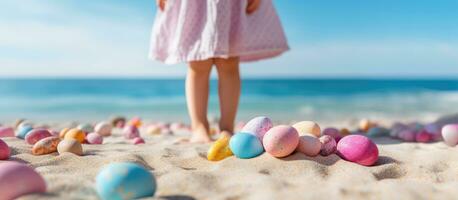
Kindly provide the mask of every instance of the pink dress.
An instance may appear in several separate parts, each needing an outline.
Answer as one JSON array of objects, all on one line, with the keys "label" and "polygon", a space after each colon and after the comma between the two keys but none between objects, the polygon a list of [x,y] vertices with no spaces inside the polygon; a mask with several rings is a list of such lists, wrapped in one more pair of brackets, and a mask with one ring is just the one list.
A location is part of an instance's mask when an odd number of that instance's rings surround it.
[{"label": "pink dress", "polygon": [[271,0],[262,0],[259,9],[250,15],[246,15],[247,0],[167,0],[165,11],[158,10],[152,33],[151,46],[149,56],[152,59],[161,61],[167,64],[204,60],[217,57],[219,58],[240,57],[240,61],[254,61],[278,56],[289,49],[282,26]]}]

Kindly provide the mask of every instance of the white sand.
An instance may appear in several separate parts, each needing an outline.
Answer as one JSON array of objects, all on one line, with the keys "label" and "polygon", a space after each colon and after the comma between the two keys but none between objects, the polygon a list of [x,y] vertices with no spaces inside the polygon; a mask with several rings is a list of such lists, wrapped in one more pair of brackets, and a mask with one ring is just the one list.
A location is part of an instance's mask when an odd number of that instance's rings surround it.
[{"label": "white sand", "polygon": [[458,199],[458,157],[457,148],[448,147],[441,142],[429,144],[403,143],[386,138],[376,139],[380,152],[380,159],[375,167],[365,167],[342,160],[336,155],[325,157],[318,156],[313,158],[297,153],[283,159],[277,159],[265,154],[254,159],[244,160],[232,157],[219,162],[208,162],[205,157],[209,145],[173,145],[178,136],[144,136],[147,144],[138,146],[132,145],[117,135],[105,139],[105,145],[84,145],[85,156],[80,157],[72,154],[36,156],[31,155],[31,146],[15,138],[3,138],[12,148],[12,160],[26,163],[35,168],[46,180],[48,187],[48,193],[41,195],[29,195],[20,199],[97,199],[94,184],[96,175],[103,166],[112,162],[136,162],[150,169],[158,180],[158,190],[154,199],[179,200],[202,199],[228,199],[232,200],[243,199],[289,199],[433,199]]}]

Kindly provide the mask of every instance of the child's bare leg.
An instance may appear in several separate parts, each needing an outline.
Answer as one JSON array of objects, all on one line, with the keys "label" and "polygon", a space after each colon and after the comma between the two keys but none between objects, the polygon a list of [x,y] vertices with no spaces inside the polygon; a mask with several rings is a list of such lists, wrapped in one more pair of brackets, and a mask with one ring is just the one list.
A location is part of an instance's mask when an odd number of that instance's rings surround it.
[{"label": "child's bare leg", "polygon": [[238,103],[239,103],[240,89],[241,81],[240,83],[239,62],[239,57],[233,57],[228,59],[216,58],[215,60],[215,64],[217,68],[219,83],[218,82],[221,117],[219,124],[221,131],[226,131],[232,134],[234,130],[234,123],[237,111]]},{"label": "child's bare leg", "polygon": [[190,142],[210,142],[211,140],[209,136],[209,124],[207,118],[207,111],[209,91],[209,78],[211,70],[213,64],[213,60],[209,60],[201,61],[196,61],[189,63],[188,71],[186,81],[186,93],[187,103],[189,114],[191,119],[191,123],[193,132],[191,137]]}]

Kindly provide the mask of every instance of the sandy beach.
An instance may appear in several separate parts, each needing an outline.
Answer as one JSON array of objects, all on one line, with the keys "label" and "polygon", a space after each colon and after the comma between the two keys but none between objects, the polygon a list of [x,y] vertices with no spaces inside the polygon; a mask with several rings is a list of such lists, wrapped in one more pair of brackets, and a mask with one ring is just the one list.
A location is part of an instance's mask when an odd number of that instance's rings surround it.
[{"label": "sandy beach", "polygon": [[[375,138],[374,142],[378,145],[380,156],[375,166],[367,167],[345,161],[336,155],[309,157],[297,152],[285,158],[277,159],[265,153],[258,157],[245,160],[231,157],[219,162],[211,162],[205,159],[209,144],[173,144],[177,139],[189,135],[187,131],[178,132],[173,135],[148,135],[143,129],[142,134],[147,144],[134,145],[125,140],[117,129],[112,136],[105,138],[104,145],[83,145],[84,157],[66,153],[60,156],[56,153],[42,156],[31,155],[31,146],[16,138],[3,138],[12,150],[11,160],[28,164],[35,169],[45,178],[47,185],[47,193],[24,196],[19,199],[98,199],[95,189],[95,178],[102,167],[113,162],[135,162],[152,171],[158,181],[158,189],[154,199],[177,200],[204,199],[273,199],[422,199],[455,199],[458,194],[458,156],[456,148],[447,146],[443,142],[429,143],[407,143],[388,138]],[[456,116],[441,118],[438,123],[446,123],[458,121]]]}]

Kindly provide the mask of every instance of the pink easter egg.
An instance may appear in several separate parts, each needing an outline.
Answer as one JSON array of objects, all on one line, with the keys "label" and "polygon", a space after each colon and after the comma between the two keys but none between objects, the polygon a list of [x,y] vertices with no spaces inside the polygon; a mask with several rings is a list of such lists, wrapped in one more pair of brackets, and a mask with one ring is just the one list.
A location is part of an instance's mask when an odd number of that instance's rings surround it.
[{"label": "pink easter egg", "polygon": [[11,152],[10,151],[9,147],[4,141],[0,139],[0,160],[7,160],[9,157]]},{"label": "pink easter egg", "polygon": [[322,145],[321,146],[320,155],[324,156],[328,156],[334,153],[335,153],[337,144],[333,137],[332,137],[328,135],[324,135],[320,137],[319,140],[320,141]]},{"label": "pink easter egg", "polygon": [[445,143],[450,146],[454,146],[457,145],[458,141],[458,124],[448,124],[450,125],[445,125],[442,129],[442,136],[444,140]]},{"label": "pink easter egg", "polygon": [[15,132],[13,128],[9,127],[0,127],[0,138],[7,137],[15,137]]},{"label": "pink easter egg", "polygon": [[144,139],[140,137],[137,137],[133,139],[132,142],[133,144],[137,145],[141,144],[145,144],[145,143]]},{"label": "pink easter egg", "polygon": [[360,135],[348,135],[350,136],[343,137],[340,141],[337,146],[337,153],[341,158],[351,162],[354,162],[366,166],[372,166],[377,162],[379,154],[377,145],[371,140],[368,137]]},{"label": "pink easter egg", "polygon": [[249,133],[254,135],[259,138],[260,141],[263,141],[263,138],[266,133],[273,127],[273,125],[272,120],[267,117],[262,116],[251,119],[248,123],[244,124],[246,125],[242,128],[241,132]]},{"label": "pink easter egg", "polygon": [[32,168],[24,164],[19,163],[17,162],[8,161],[0,163],[0,199],[4,199],[7,200],[12,199],[16,199],[24,195],[35,193],[46,193],[46,185],[45,181],[40,174],[39,174]]},{"label": "pink easter egg", "polygon": [[92,133],[91,133],[86,136],[86,140],[88,144],[103,144],[103,136],[98,133],[94,132]]},{"label": "pink easter egg", "polygon": [[313,157],[318,155],[320,152],[322,144],[321,144],[320,140],[313,135],[309,134],[298,137],[300,138],[299,139],[299,143],[297,148],[297,152],[298,151],[308,156],[309,156]]},{"label": "pink easter egg", "polygon": [[336,142],[340,142],[339,141],[342,137],[342,135],[341,135],[339,130],[335,128],[327,128],[323,130],[322,134],[324,135],[328,135],[334,138]]},{"label": "pink easter egg", "polygon": [[138,128],[136,126],[130,125],[128,126],[126,126],[123,130],[123,134],[126,139],[132,139],[138,137],[139,137],[140,134]]},{"label": "pink easter egg", "polygon": [[299,143],[299,135],[296,129],[290,126],[280,125],[281,126],[276,126],[272,128],[264,134],[263,141],[263,145],[267,153],[275,157],[285,157],[289,155],[294,152],[297,147]]},{"label": "pink easter egg", "polygon": [[428,132],[424,131],[421,131],[417,133],[416,136],[416,142],[427,143],[431,141],[432,139],[432,134],[431,136]]},{"label": "pink easter egg", "polygon": [[398,138],[399,138],[404,141],[407,142],[414,142],[416,139],[416,133],[415,131],[410,129],[405,129],[407,130],[404,130],[400,132],[399,131]]},{"label": "pink easter egg", "polygon": [[52,135],[47,129],[34,129],[28,133],[27,134],[25,137],[26,142],[31,145],[33,145],[40,140],[49,137],[53,136]]}]

